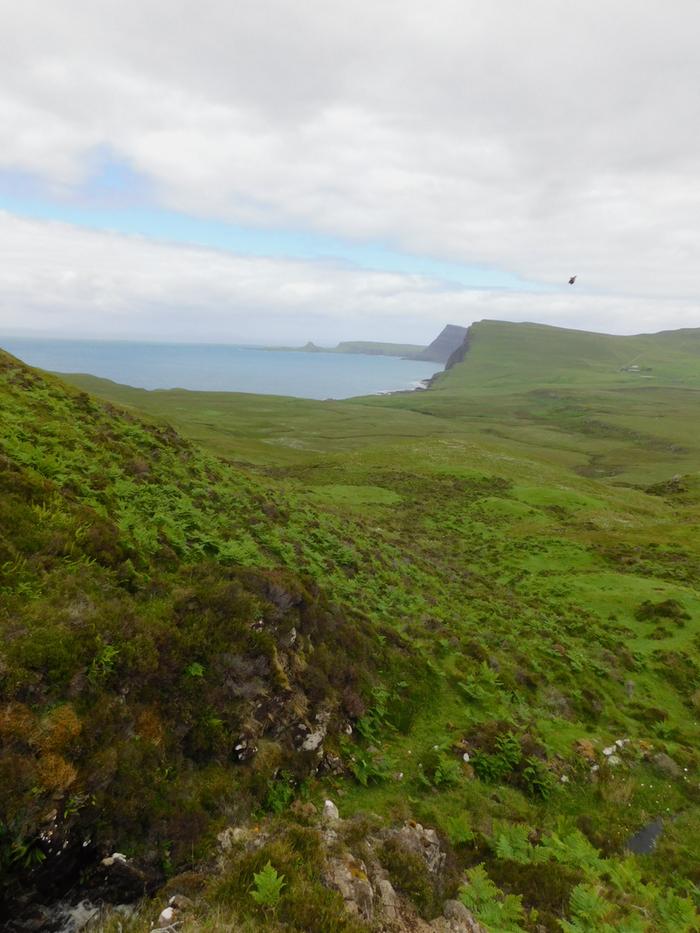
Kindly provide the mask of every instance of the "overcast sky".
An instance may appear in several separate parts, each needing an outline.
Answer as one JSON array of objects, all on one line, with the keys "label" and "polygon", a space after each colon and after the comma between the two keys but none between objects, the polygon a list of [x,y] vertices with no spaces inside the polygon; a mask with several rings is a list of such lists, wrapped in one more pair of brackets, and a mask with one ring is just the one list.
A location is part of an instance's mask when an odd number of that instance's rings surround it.
[{"label": "overcast sky", "polygon": [[0,0],[0,332],[278,343],[361,338],[427,342],[444,323],[466,324],[483,317],[528,320],[621,333],[700,325],[700,5],[699,0],[589,0],[577,4],[552,0],[237,0]]}]

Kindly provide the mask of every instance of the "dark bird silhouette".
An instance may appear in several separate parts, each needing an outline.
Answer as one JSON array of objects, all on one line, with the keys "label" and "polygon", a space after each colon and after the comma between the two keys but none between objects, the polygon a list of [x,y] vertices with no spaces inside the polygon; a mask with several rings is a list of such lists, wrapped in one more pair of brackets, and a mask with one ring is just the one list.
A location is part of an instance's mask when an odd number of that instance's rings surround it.
[{"label": "dark bird silhouette", "polygon": [[568,284],[571,285],[572,285],[575,283],[577,276],[578,275],[574,275],[568,280]]}]

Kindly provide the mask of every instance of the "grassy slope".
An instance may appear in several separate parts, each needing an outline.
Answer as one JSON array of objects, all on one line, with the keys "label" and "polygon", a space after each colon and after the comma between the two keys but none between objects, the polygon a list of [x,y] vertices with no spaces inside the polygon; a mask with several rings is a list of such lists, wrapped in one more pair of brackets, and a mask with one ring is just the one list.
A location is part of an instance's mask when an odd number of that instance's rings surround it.
[{"label": "grassy slope", "polygon": [[[321,402],[229,393],[138,390],[81,374],[64,377],[85,390],[170,421],[187,435],[220,455],[270,466],[310,462],[320,454],[384,448],[388,442],[410,447],[412,441],[457,441],[574,469],[585,476],[643,485],[695,469],[700,455],[700,437],[686,429],[700,417],[700,331],[682,331],[635,337],[610,337],[536,325],[483,322],[471,328],[471,348],[466,362],[441,375],[429,392],[399,393],[338,402]],[[622,371],[632,363],[646,368],[638,374]]]},{"label": "grassy slope", "polygon": [[[388,695],[375,694],[355,742],[339,749],[356,777],[329,780],[344,812],[373,808],[385,816],[413,814],[437,825],[450,837],[463,864],[483,861],[504,889],[523,896],[552,930],[582,870],[546,868],[560,886],[557,905],[544,892],[543,878],[505,855],[497,843],[499,821],[522,823],[549,833],[558,825],[577,826],[617,864],[627,835],[660,812],[675,812],[656,853],[638,860],[644,877],[689,890],[681,876],[697,877],[699,645],[700,485],[696,475],[647,492],[628,483],[662,481],[677,472],[698,473],[700,458],[686,427],[697,407],[692,335],[630,338],[579,337],[547,328],[484,323],[476,329],[467,362],[444,376],[432,391],[339,404],[202,393],[150,393],[81,380],[105,395],[168,419],[217,453],[255,465],[242,472],[218,463],[215,484],[245,481],[283,505],[282,514],[249,532],[259,554],[316,577],[340,602],[409,639],[416,665],[406,687],[387,680]],[[530,757],[547,790],[538,790],[520,762],[487,781],[488,770],[499,767],[498,737],[510,732]],[[654,373],[666,367],[650,402],[638,379],[619,370],[643,344]],[[631,738],[619,770],[605,768],[600,749],[618,737]],[[599,871],[613,922],[632,910]],[[673,778],[655,769],[651,759],[662,750],[688,770]],[[596,778],[572,743],[590,740],[603,767]],[[656,608],[648,619],[639,608],[669,600],[688,617],[674,618]],[[452,748],[462,743],[479,765],[480,781]],[[635,419],[636,428],[608,435],[619,418]],[[32,437],[32,450],[46,447],[46,431]],[[310,793],[328,794],[328,779]],[[654,922],[646,929],[683,929]],[[607,464],[604,473],[592,475],[595,463]],[[24,425],[34,417],[26,410],[18,415]],[[56,443],[51,455],[67,458]],[[42,461],[30,466],[46,476]]]},{"label": "grassy slope", "polygon": [[[368,402],[455,420],[463,430],[505,439],[512,448],[575,467],[581,474],[635,483],[653,482],[674,473],[696,469],[700,454],[700,436],[687,430],[700,416],[700,329],[627,337],[592,334],[537,325],[485,321],[472,326],[467,360],[439,377],[430,393],[403,394]],[[630,365],[640,365],[640,373],[625,371]]]}]

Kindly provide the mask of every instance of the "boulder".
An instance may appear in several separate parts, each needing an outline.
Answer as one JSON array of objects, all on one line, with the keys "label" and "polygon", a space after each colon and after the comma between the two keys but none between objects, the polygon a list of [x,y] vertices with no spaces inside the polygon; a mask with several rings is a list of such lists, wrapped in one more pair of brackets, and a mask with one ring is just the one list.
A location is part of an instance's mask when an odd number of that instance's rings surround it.
[{"label": "boulder", "polygon": [[103,859],[93,872],[86,878],[85,888],[90,900],[114,904],[128,904],[140,899],[153,890],[161,880],[155,871],[138,867],[119,852],[110,856]]},{"label": "boulder", "polygon": [[458,920],[466,923],[472,920],[472,916],[461,901],[452,899],[454,900],[447,900],[443,906],[443,916],[449,920]]},{"label": "boulder", "polygon": [[408,821],[401,829],[389,831],[388,837],[392,837],[398,840],[402,847],[420,856],[424,861],[429,872],[434,875],[438,874],[442,869],[446,860],[446,856],[442,849],[438,835],[434,829],[426,829],[419,823]]},{"label": "boulder", "polygon": [[331,822],[339,821],[340,817],[337,806],[332,801],[328,799],[324,801],[323,812],[322,814],[324,821]]},{"label": "boulder", "polygon": [[347,852],[340,857],[329,859],[326,864],[324,875],[325,880],[328,885],[339,891],[348,910],[366,922],[371,922],[374,912],[374,892],[369,880],[364,862],[355,858],[351,853]]},{"label": "boulder", "polygon": [[249,830],[242,827],[228,827],[217,835],[220,850],[225,853],[236,847],[240,846],[246,842],[250,835]]},{"label": "boulder", "polygon": [[190,910],[195,906],[192,900],[184,895],[180,894],[175,894],[169,898],[168,904],[175,909],[182,911]]},{"label": "boulder", "polygon": [[386,919],[392,920],[396,919],[398,898],[391,882],[387,879],[380,879],[377,883],[377,891],[381,908],[381,912]]},{"label": "boulder", "polygon": [[682,769],[670,756],[663,752],[660,752],[652,757],[652,762],[656,769],[665,775],[671,777],[680,777],[682,773]]},{"label": "boulder", "polygon": [[461,901],[455,900],[447,900],[443,907],[443,916],[450,924],[449,928],[452,933],[485,933],[484,929],[478,922]]},{"label": "boulder", "polygon": [[157,921],[158,927],[167,927],[174,923],[178,918],[179,911],[173,907],[167,906],[161,913]]}]

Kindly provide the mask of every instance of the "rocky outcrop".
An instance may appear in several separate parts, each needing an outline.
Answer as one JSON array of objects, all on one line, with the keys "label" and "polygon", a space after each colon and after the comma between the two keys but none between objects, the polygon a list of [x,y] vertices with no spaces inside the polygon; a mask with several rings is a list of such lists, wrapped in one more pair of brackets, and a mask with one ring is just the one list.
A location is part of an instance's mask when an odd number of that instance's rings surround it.
[{"label": "rocky outcrop", "polygon": [[467,328],[460,344],[453,350],[448,359],[445,366],[445,371],[451,368],[455,365],[464,361],[469,348],[471,333],[471,328]]},{"label": "rocky outcrop", "polygon": [[[334,801],[326,800],[320,813],[311,803],[297,804],[291,811],[305,826],[314,828],[318,834],[322,856],[320,875],[325,886],[338,892],[348,913],[376,933],[485,933],[484,929],[460,901],[447,897],[445,892],[454,894],[460,879],[448,869],[448,855],[436,831],[411,820],[400,825],[380,828],[375,825],[361,832],[362,821],[342,818]],[[221,867],[225,869],[228,859],[258,850],[279,837],[279,828],[257,824],[251,827],[231,827],[220,834]],[[412,882],[418,878],[417,869],[422,879],[419,886],[432,892],[429,905],[416,903],[412,897]]]},{"label": "rocky outcrop", "polygon": [[446,325],[436,339],[422,351],[410,357],[412,359],[447,364],[452,356],[462,345],[468,333],[468,328],[456,325]]},{"label": "rocky outcrop", "polygon": [[[375,912],[375,889],[370,881],[365,863],[348,851],[337,857],[333,857],[327,860],[323,877],[327,885],[337,890],[341,895],[349,912],[370,923],[373,919]],[[383,904],[386,894],[380,895]]]}]

